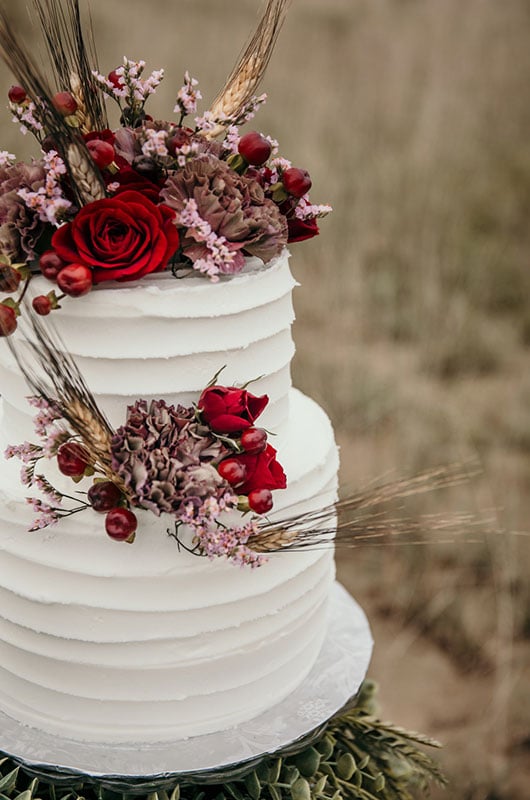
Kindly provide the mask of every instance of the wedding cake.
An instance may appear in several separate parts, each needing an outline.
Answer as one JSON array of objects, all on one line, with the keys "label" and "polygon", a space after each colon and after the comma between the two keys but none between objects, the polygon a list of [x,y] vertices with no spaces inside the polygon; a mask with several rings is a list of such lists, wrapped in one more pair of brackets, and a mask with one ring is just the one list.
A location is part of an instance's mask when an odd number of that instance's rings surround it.
[{"label": "wedding cake", "polygon": [[[239,132],[265,99],[253,93],[269,58],[287,4],[282,0],[270,0],[254,37],[210,110],[197,117],[198,83],[186,72],[170,122],[152,120],[144,107],[164,75],[160,69],[145,77],[145,62],[126,59],[106,76],[91,65],[93,47],[86,45],[77,1],[48,5],[35,0],[56,85],[54,89],[6,17],[0,27],[0,50],[19,82],[8,91],[12,117],[37,138],[41,155],[28,164],[0,151],[0,318],[1,447],[6,457],[0,462],[0,711],[21,723],[72,740],[115,744],[172,741],[225,730],[273,708],[301,684],[317,659],[326,632],[329,595],[334,578],[333,545],[338,458],[331,425],[321,408],[291,386],[293,286],[287,246],[318,234],[317,220],[331,209],[310,202],[310,174],[278,155],[278,143],[256,131]],[[104,99],[119,106],[119,125],[111,130]]]}]

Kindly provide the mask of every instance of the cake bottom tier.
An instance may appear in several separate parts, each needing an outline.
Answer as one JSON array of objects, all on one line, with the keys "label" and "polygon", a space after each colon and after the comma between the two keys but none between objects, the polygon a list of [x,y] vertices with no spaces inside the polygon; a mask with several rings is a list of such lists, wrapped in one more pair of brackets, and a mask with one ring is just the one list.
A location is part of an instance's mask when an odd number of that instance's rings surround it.
[{"label": "cake bottom tier", "polygon": [[[21,722],[73,740],[116,743],[169,741],[226,729],[256,716],[280,702],[305,679],[317,657],[326,631],[328,599],[334,576],[333,550],[275,553],[260,569],[238,568],[219,559],[209,561],[178,550],[175,541],[166,534],[169,522],[144,512],[134,546],[114,543],[104,535],[101,518],[90,512],[62,520],[56,527],[33,533],[26,531],[31,518],[11,462],[2,466],[0,500],[0,709]],[[276,493],[275,515],[324,506],[334,499],[338,461],[331,426],[322,409],[295,390],[291,393],[289,434],[277,444],[289,481],[289,489]]]}]

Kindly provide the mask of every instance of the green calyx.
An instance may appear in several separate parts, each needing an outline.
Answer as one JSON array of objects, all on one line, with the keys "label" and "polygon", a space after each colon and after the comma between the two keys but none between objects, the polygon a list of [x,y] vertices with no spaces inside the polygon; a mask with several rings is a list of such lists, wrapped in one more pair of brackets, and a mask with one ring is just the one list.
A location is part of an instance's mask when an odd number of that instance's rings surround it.
[{"label": "green calyx", "polygon": [[[427,794],[430,780],[444,785],[446,781],[437,764],[424,750],[424,746],[439,747],[437,743],[418,734],[408,732],[379,721],[373,714],[375,685],[367,680],[351,704],[325,726],[305,740],[249,766],[244,764],[215,774],[206,774],[197,778],[197,784],[187,780],[156,792],[151,787],[143,794],[135,790],[135,797],[147,800],[411,800],[418,797],[418,791]],[[0,796],[5,800],[119,800],[127,800],[132,795],[120,791],[118,786],[108,787],[76,776],[69,782],[58,776],[56,785],[29,777],[9,759],[5,758],[0,763]]]}]

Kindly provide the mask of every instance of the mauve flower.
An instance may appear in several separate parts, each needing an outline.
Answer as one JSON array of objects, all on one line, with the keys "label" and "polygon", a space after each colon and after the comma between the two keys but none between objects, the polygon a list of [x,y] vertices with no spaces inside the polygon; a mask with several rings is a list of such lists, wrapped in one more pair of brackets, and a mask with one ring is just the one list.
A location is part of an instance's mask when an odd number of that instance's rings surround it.
[{"label": "mauve flower", "polygon": [[40,221],[38,212],[28,209],[23,200],[17,194],[18,190],[23,188],[35,192],[45,185],[45,172],[41,163],[34,162],[30,164],[18,163],[11,165],[0,167],[0,251],[15,262],[31,260],[35,258],[37,243],[45,228],[45,224]]},{"label": "mauve flower", "polygon": [[[236,264],[239,271],[243,265],[243,253],[257,257],[266,262],[279,255],[286,244],[288,235],[286,221],[274,202],[265,197],[262,187],[255,181],[239,175],[224,162],[211,155],[203,155],[187,162],[185,166],[169,176],[160,195],[165,203],[180,214],[186,208],[186,201],[195,200],[199,217],[208,223],[217,237],[224,237],[228,249],[242,255]],[[208,247],[192,229],[182,229],[181,243],[184,255],[193,261],[208,258]],[[235,271],[232,264],[229,271]]]},{"label": "mauve flower", "polygon": [[117,430],[111,444],[113,470],[120,476],[134,496],[136,505],[150,510],[158,516],[163,512],[178,515],[184,504],[190,502],[197,503],[210,496],[226,492],[228,485],[221,477],[212,462],[226,456],[228,450],[207,428],[196,420],[194,410],[180,406],[169,406],[162,400],[147,402],[142,400],[129,407],[126,423]]}]

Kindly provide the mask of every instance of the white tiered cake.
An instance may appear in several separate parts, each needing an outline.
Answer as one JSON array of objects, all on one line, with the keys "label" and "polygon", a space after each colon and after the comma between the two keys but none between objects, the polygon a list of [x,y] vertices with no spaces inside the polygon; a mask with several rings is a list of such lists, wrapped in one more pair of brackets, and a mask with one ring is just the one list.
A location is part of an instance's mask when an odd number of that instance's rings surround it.
[{"label": "white tiered cake", "polygon": [[[24,723],[72,739],[105,742],[145,742],[166,741],[227,729],[278,704],[304,680],[318,655],[326,629],[327,598],[335,575],[332,549],[272,554],[268,563],[258,569],[238,568],[221,559],[210,561],[180,550],[166,532],[174,520],[139,511],[140,527],[133,547],[106,538],[99,515],[90,512],[65,519],[55,527],[28,533],[31,516],[14,462],[1,462],[0,505],[0,710]],[[83,298],[65,301],[53,321],[112,426],[123,424],[127,405],[142,397],[191,404],[221,366],[223,382],[241,385],[258,377],[252,389],[271,398],[259,424],[277,434],[273,441],[287,475],[288,489],[274,492],[274,517],[332,503],[336,493],[338,458],[330,421],[314,402],[291,387],[290,364],[294,351],[291,335],[293,282],[285,253],[265,270],[255,271],[251,260],[243,273],[213,284],[200,278],[177,280],[167,273],[126,284],[106,284]],[[29,392],[4,342],[0,352],[0,384],[3,397],[0,446],[32,438],[31,410],[23,398]],[[47,283],[39,277],[34,281],[36,294]]]}]

